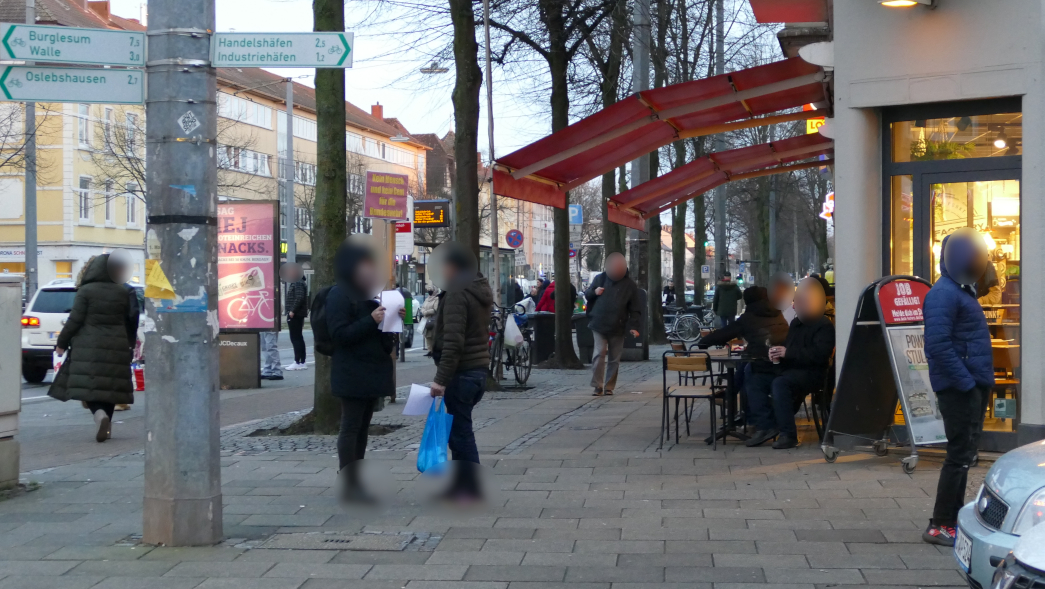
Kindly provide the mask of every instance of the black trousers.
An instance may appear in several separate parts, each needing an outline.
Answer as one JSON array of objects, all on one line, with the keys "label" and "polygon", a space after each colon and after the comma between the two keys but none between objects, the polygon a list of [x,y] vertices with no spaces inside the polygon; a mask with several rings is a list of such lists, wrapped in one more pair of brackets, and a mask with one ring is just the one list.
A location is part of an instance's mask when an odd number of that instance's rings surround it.
[{"label": "black trousers", "polygon": [[372,398],[341,398],[342,407],[341,422],[337,443],[339,462],[339,468],[343,469],[352,463],[363,459],[367,443],[369,427],[373,416],[376,399]]},{"label": "black trousers", "polygon": [[451,486],[451,492],[463,492],[476,496],[480,494],[477,466],[479,462],[479,455],[474,435],[472,413],[473,409],[484,396],[486,381],[487,369],[475,369],[457,373],[446,387],[444,395],[444,402],[447,413],[453,416],[448,443],[455,469]]},{"label": "black trousers", "polygon": [[112,418],[116,404],[111,403],[97,402],[86,402],[87,409],[90,411],[92,415],[99,410],[103,410],[110,419]]},{"label": "black trousers", "polygon": [[295,317],[287,319],[288,326],[290,337],[294,352],[294,357],[295,363],[305,364],[306,358],[306,345],[302,333],[304,321],[304,316],[296,315]]},{"label": "black trousers", "polygon": [[936,393],[947,439],[946,456],[941,470],[933,514],[934,525],[955,526],[959,510],[964,504],[968,472],[970,466],[976,455],[990,393],[988,389],[977,386],[968,391],[960,391],[956,389],[946,389]]}]

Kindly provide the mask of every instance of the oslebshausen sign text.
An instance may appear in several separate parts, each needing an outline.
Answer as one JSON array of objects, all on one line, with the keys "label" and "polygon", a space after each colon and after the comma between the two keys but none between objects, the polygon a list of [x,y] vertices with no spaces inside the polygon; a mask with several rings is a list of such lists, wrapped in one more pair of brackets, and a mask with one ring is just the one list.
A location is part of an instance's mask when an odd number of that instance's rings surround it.
[{"label": "oslebshausen sign text", "polygon": [[145,66],[145,33],[141,32],[52,26],[25,25],[4,23],[0,25],[0,56],[6,59],[31,61],[39,63],[54,63],[123,66]]},{"label": "oslebshausen sign text", "polygon": [[142,104],[144,100],[144,71],[134,69],[66,68],[26,66],[7,66],[0,75],[1,100],[12,101],[64,102],[122,104]]},{"label": "oslebshausen sign text", "polygon": [[354,42],[354,34],[350,32],[342,33],[214,33],[211,44],[212,60],[213,67],[283,67],[352,68],[352,49]]}]

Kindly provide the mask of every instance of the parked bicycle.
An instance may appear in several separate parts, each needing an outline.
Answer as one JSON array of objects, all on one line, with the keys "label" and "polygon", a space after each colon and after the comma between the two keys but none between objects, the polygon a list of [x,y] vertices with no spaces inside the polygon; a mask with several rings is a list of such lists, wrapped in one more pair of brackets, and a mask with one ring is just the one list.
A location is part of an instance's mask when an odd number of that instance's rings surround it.
[{"label": "parked bicycle", "polygon": [[[533,348],[532,344],[533,330],[528,326],[525,314],[521,313],[513,313],[510,307],[498,307],[492,312],[489,331],[490,339],[490,372],[497,378],[502,370],[508,368],[512,369],[517,383],[523,385],[527,381],[532,369]],[[515,346],[505,346],[505,339],[506,320],[516,321],[524,340]]]},{"label": "parked bicycle", "polygon": [[693,342],[699,339],[702,329],[712,329],[714,325],[714,314],[711,309],[697,306],[691,307],[684,311],[680,310],[676,311],[673,321],[667,331],[667,335],[669,339],[689,342]]}]

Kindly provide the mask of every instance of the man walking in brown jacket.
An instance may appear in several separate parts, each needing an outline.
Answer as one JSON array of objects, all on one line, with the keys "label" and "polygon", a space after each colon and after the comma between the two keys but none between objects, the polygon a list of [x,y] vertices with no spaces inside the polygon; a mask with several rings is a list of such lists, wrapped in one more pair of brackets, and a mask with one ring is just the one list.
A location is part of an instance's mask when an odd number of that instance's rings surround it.
[{"label": "man walking in brown jacket", "polygon": [[492,291],[486,279],[474,270],[476,264],[473,257],[469,259],[466,252],[454,251],[444,259],[443,278],[446,288],[440,295],[433,338],[433,357],[438,368],[431,390],[433,396],[443,396],[446,410],[453,418],[450,431],[449,446],[456,471],[448,497],[458,502],[480,499],[480,491],[475,467],[480,462],[473,429],[472,410],[484,395],[489,359],[488,343],[489,335],[488,329],[493,301]]}]

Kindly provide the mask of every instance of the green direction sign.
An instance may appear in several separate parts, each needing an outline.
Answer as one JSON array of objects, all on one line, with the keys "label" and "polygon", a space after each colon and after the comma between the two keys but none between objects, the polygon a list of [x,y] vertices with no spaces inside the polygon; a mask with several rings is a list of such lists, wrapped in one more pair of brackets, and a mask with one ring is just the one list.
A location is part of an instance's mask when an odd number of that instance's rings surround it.
[{"label": "green direction sign", "polygon": [[120,104],[143,104],[145,77],[143,70],[131,69],[72,68],[24,66],[6,66],[0,76],[0,100],[24,102],[66,102]]},{"label": "green direction sign", "polygon": [[0,56],[4,59],[52,63],[124,66],[145,66],[145,33],[137,32],[55,26],[42,26],[0,23]]},{"label": "green direction sign", "polygon": [[214,67],[291,67],[324,68],[351,68],[354,39],[354,33],[237,33],[215,33],[212,38],[211,49],[211,60]]}]

